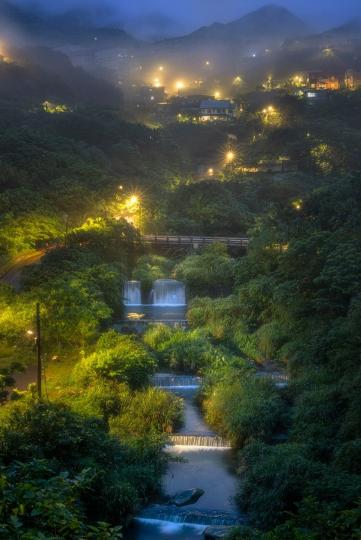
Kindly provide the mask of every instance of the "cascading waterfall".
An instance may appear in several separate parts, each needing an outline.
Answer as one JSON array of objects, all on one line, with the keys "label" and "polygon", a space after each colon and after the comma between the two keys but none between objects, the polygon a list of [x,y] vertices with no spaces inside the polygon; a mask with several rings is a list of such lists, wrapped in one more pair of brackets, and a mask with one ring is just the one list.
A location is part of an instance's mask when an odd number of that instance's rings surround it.
[{"label": "cascading waterfall", "polygon": [[230,442],[223,438],[218,436],[208,435],[202,435],[177,434],[169,436],[169,438],[173,446],[186,446],[208,448],[217,448],[222,449],[231,448]]},{"label": "cascading waterfall", "polygon": [[200,387],[201,383],[201,378],[196,376],[186,375],[177,375],[161,374],[157,374],[152,377],[152,385],[158,387],[173,390],[178,388],[181,389],[189,389],[194,390]]},{"label": "cascading waterfall", "polygon": [[186,305],[185,285],[181,282],[175,280],[169,279],[159,279],[154,282],[153,291],[153,306],[182,306]]},{"label": "cascading waterfall", "polygon": [[123,294],[124,298],[124,304],[127,306],[138,306],[142,305],[141,298],[141,285],[140,281],[129,281],[125,282]]},{"label": "cascading waterfall", "polygon": [[154,505],[145,509],[137,518],[140,520],[161,520],[176,523],[205,525],[212,526],[222,525],[223,526],[235,526],[244,523],[244,520],[240,516],[233,512],[204,509],[186,508],[178,508],[172,505],[165,506],[161,505]]}]

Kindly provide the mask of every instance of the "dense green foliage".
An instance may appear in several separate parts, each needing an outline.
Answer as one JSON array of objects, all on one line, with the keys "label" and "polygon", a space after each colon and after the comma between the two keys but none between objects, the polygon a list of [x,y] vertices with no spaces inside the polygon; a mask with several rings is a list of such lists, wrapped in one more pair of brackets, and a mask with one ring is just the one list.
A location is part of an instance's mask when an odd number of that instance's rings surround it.
[{"label": "dense green foliage", "polygon": [[[361,97],[355,91],[312,109],[289,95],[277,101],[275,118],[263,118],[249,96],[245,97],[243,123],[227,126],[171,125],[157,130],[124,121],[116,110],[73,108],[33,107],[0,104],[0,261],[3,275],[12,259],[43,248],[48,250],[40,263],[22,271],[21,280],[15,271],[0,289],[0,398],[2,402],[0,432],[0,538],[119,538],[121,532],[112,526],[125,524],[135,510],[159,492],[164,460],[161,450],[167,436],[182,419],[180,400],[147,385],[157,366],[205,376],[199,400],[209,423],[238,449],[238,469],[242,478],[239,502],[255,528],[233,533],[233,539],[288,540],[348,540],[360,537],[361,375],[360,371],[361,297],[361,202],[359,110]],[[186,282],[191,298],[188,331],[161,326],[149,327],[142,341],[108,330],[122,314],[122,286],[125,279],[140,279],[144,291],[149,291],[152,280],[173,276]],[[33,393],[13,392],[6,403],[12,373],[32,358],[34,306],[41,301],[43,345],[48,370],[52,357],[67,367],[67,374],[49,385],[50,402],[37,402]],[[147,232],[219,235],[250,235],[251,241],[247,255],[230,254],[220,245],[195,253],[165,253],[171,259],[144,250],[136,226]],[[250,173],[245,169],[287,153],[300,170],[288,174]],[[269,369],[272,360],[289,374],[289,384],[284,390],[255,372]],[[237,137],[235,162],[225,167],[223,162],[229,133]],[[223,163],[214,179],[201,180],[196,170],[213,164]],[[129,210],[129,200],[137,194],[137,208]]]},{"label": "dense green foliage", "polygon": [[219,244],[214,244],[204,249],[201,254],[192,255],[186,258],[177,265],[174,270],[175,277],[185,283],[191,296],[219,296],[231,291],[234,281],[235,262],[228,253],[226,246]]},{"label": "dense green foliage", "polygon": [[[329,183],[306,198],[300,210],[292,207],[274,210],[258,224],[249,254],[237,262],[236,285],[231,297],[219,300],[205,298],[194,301],[189,312],[193,327],[201,326],[221,343],[237,348],[240,354],[268,366],[268,360],[276,358],[287,368],[291,378],[289,387],[283,391],[283,401],[266,381],[232,375],[225,381],[212,375],[211,385],[204,390],[204,406],[210,421],[243,449],[240,454],[240,470],[243,476],[240,503],[248,513],[253,524],[264,530],[275,528],[273,533],[259,533],[259,538],[356,538],[360,520],[357,504],[361,485],[359,449],[360,431],[360,301],[359,261],[360,257],[361,208],[360,177],[354,176]],[[268,438],[282,430],[289,441],[279,446],[267,445]],[[307,515],[307,510],[314,518],[314,525]]]}]

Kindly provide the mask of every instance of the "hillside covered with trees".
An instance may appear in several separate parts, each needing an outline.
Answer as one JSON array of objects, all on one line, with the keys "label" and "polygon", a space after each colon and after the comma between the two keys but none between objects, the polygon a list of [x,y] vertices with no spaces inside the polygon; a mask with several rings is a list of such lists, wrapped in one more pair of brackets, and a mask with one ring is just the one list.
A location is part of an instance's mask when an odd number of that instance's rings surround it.
[{"label": "hillside covered with trees", "polygon": [[[240,482],[238,504],[249,518],[249,526],[231,533],[232,540],[356,540],[360,538],[361,448],[361,325],[361,220],[360,133],[356,118],[361,106],[358,92],[309,113],[292,99],[278,120],[267,121],[249,107],[244,124],[233,131],[239,144],[237,160],[264,159],[286,148],[299,163],[297,172],[249,174],[236,162],[224,166],[217,178],[200,178],[194,170],[217,152],[223,156],[230,143],[226,127],[177,124],[154,128],[132,121],[119,109],[84,103],[50,111],[39,98],[36,106],[4,99],[0,103],[0,259],[2,282],[0,286],[0,478],[0,539],[117,539],[139,508],[161,496],[161,477],[169,459],[163,450],[169,434],[183,422],[181,400],[150,385],[151,377],[158,369],[202,375],[203,383],[197,400],[210,426],[233,443]],[[172,277],[185,282],[189,296],[188,330],[151,325],[142,337],[113,330],[123,313],[122,283],[130,278],[139,279],[146,291],[153,280]],[[219,244],[190,253],[175,251],[157,253],[140,240],[143,232],[246,236],[251,240],[247,253],[231,253]],[[18,391],[14,379],[34,361],[34,307],[40,301],[47,394],[39,401],[34,387]],[[6,281],[7,270],[16,259],[40,251],[38,264],[24,268],[14,284]],[[282,388],[258,374],[273,368],[288,374],[288,385]]]}]

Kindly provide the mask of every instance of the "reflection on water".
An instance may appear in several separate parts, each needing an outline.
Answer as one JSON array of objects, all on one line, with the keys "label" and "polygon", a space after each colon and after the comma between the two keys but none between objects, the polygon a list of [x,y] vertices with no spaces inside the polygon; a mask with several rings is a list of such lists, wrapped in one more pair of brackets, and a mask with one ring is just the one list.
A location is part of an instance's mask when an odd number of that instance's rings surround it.
[{"label": "reflection on water", "polygon": [[185,320],[186,316],[187,306],[166,306],[144,305],[139,306],[125,306],[125,319],[128,319],[128,314],[133,313],[143,316],[141,318],[146,320],[163,321],[174,321]]},{"label": "reflection on water", "polygon": [[237,480],[230,471],[231,466],[232,454],[230,450],[223,450],[188,447],[174,447],[172,454],[176,457],[181,457],[183,461],[178,462],[176,461],[170,463],[164,481],[164,488],[165,492],[171,495],[179,491],[183,491],[192,488],[200,488],[204,490],[204,494],[191,508],[195,508],[225,511],[235,511],[237,510],[234,500],[237,490]]}]

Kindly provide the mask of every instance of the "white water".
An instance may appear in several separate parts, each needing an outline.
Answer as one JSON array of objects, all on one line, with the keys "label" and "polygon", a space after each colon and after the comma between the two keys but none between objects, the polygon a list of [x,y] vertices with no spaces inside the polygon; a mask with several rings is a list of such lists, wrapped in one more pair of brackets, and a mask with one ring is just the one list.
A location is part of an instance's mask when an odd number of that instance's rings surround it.
[{"label": "white water", "polygon": [[182,306],[186,305],[185,285],[181,282],[175,280],[167,279],[161,279],[155,281],[153,287],[153,306]]},{"label": "white water", "polygon": [[159,539],[168,540],[197,540],[203,536],[206,526],[202,525],[198,525],[178,523],[154,519],[144,518],[136,518],[134,521],[131,532],[133,538],[148,540],[161,540]]},{"label": "white water", "polygon": [[141,286],[140,281],[127,281],[124,285],[124,289],[123,293],[124,299],[124,304],[127,306],[139,306],[142,304],[141,299]]}]

